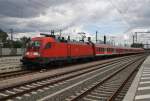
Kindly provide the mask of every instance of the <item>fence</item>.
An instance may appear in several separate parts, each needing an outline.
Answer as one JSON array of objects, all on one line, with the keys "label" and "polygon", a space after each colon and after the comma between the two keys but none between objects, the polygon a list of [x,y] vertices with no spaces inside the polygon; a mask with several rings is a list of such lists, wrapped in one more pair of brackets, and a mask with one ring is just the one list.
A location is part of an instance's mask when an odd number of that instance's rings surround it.
[{"label": "fence", "polygon": [[15,56],[22,55],[25,51],[25,49],[23,48],[0,48],[0,56]]}]

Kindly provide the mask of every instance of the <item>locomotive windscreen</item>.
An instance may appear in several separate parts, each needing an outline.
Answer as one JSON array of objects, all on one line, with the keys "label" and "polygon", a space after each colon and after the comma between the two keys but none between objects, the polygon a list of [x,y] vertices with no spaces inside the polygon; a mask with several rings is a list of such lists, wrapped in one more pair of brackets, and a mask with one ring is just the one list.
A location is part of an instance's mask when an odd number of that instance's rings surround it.
[{"label": "locomotive windscreen", "polygon": [[40,41],[31,41],[31,46],[34,47],[40,47]]},{"label": "locomotive windscreen", "polygon": [[35,41],[31,41],[29,42],[27,47],[29,48],[27,49],[32,49],[36,50],[40,48],[41,44],[41,42],[37,40]]}]

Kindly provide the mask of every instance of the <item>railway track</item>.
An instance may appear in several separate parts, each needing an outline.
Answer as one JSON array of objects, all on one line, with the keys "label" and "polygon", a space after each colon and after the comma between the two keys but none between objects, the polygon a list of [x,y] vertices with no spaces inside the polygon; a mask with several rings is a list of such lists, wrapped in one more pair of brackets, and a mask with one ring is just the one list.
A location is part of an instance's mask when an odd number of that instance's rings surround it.
[{"label": "railway track", "polygon": [[135,75],[137,68],[144,60],[145,59],[140,59],[125,66],[121,69],[107,77],[103,79],[103,80],[85,88],[69,98],[68,98],[65,100],[72,101],[100,101],[98,100],[103,101],[122,101],[123,98],[126,92],[128,87],[129,87],[129,85],[133,79],[133,78]]},{"label": "railway track", "polygon": [[[41,71],[40,70],[38,71],[39,70],[34,71],[24,70],[20,69],[20,70],[10,72],[6,72],[2,73],[4,72],[0,73],[0,80],[4,80],[17,77],[20,76],[22,76],[33,73],[37,73]],[[121,58],[123,57],[119,58],[120,60],[118,61],[121,61],[125,59],[130,58],[130,56],[124,56],[126,57]],[[115,58],[114,60],[116,62],[117,62]],[[23,68],[21,66],[20,64],[20,68]],[[133,54],[133,56],[134,56],[134,55]],[[112,61],[111,60],[111,62],[112,62]]]},{"label": "railway track", "polygon": [[0,73],[0,80],[4,80],[16,77],[25,75],[31,73],[32,73],[32,71],[24,70],[17,70],[19,71],[14,71],[6,73]]},{"label": "railway track", "polygon": [[116,101],[121,101],[125,98],[124,97],[126,94],[128,90],[132,83],[132,82],[134,79],[138,71],[135,71],[127,81],[125,85],[123,85],[121,89],[116,96],[115,95],[113,100]]},{"label": "railway track", "polygon": [[[10,99],[17,100],[26,100],[31,101],[40,99],[41,100],[55,100],[59,101],[66,100],[76,100],[75,98],[79,99],[78,98],[78,96],[73,95],[76,94],[80,95],[82,94],[78,91],[82,91],[82,93],[89,89],[85,87],[91,87],[93,86],[104,79],[105,79],[105,75],[107,78],[107,75],[114,73],[117,73],[117,71],[120,71],[126,67],[134,62],[140,60],[138,59],[142,58],[141,63],[144,59],[143,58],[144,56],[139,55],[138,57],[134,56],[126,58],[125,58],[121,60],[110,62],[103,64],[92,66],[90,67],[92,68],[77,69],[79,70],[70,71],[54,75],[50,77],[48,77],[33,81],[29,81],[25,83],[19,85],[6,88],[0,90],[0,100],[6,100]],[[118,81],[116,80],[115,80],[116,82]],[[50,96],[45,96],[48,95]],[[83,89],[84,87],[84,91]]]}]

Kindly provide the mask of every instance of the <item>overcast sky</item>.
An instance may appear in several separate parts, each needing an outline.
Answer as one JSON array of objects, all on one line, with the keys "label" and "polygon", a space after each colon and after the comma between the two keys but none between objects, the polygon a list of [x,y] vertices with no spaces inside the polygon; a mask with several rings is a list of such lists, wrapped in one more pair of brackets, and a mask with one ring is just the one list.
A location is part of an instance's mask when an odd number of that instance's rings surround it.
[{"label": "overcast sky", "polygon": [[136,29],[144,28],[145,29],[149,29],[150,25],[150,0],[0,0],[0,28],[6,31],[7,31],[11,28],[13,28],[16,33],[27,33],[31,32],[35,34],[37,33],[35,32],[47,32],[52,29],[61,29],[65,31],[76,32],[83,31],[89,33],[93,33],[97,30],[102,34],[108,34],[108,33],[112,35],[119,34]]}]

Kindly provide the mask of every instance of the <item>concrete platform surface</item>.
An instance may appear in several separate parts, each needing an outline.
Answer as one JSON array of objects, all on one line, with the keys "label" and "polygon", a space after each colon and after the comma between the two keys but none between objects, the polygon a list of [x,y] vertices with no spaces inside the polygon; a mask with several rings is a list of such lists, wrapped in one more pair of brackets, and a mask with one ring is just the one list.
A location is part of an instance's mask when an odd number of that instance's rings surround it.
[{"label": "concrete platform surface", "polygon": [[132,83],[132,84],[123,100],[124,101],[150,101],[150,56],[148,56],[148,57],[141,66],[133,82]]},{"label": "concrete platform surface", "polygon": [[20,69],[21,65],[21,61],[20,63],[21,56],[10,56],[8,57],[0,57],[0,73],[8,72],[15,71],[19,69],[20,71],[21,67]]}]

